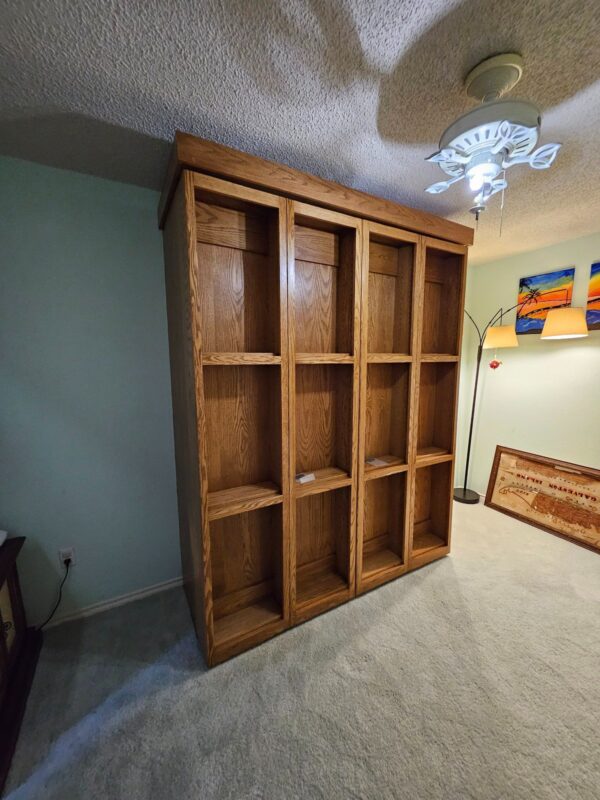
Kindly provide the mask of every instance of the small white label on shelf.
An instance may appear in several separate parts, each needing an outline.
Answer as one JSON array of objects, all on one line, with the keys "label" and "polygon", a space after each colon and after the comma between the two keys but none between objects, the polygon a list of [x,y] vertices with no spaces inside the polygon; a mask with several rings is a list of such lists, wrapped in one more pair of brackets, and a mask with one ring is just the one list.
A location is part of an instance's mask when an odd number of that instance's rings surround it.
[{"label": "small white label on shelf", "polygon": [[372,466],[387,466],[388,462],[376,457],[366,459],[366,463]]},{"label": "small white label on shelf", "polygon": [[295,481],[302,484],[310,482],[316,480],[316,475],[312,472],[308,473],[300,473],[295,476]]}]

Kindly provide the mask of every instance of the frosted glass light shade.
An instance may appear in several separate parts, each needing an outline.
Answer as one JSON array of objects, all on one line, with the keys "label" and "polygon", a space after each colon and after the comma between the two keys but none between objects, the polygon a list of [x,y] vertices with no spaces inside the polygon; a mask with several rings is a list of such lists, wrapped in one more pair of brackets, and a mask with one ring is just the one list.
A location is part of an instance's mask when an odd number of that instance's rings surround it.
[{"label": "frosted glass light shade", "polygon": [[584,308],[570,307],[550,310],[546,318],[541,336],[544,339],[563,339],[587,337],[588,331]]},{"label": "frosted glass light shade", "polygon": [[512,325],[492,326],[487,331],[483,345],[483,349],[496,349],[514,347],[518,347],[518,342],[515,329]]}]

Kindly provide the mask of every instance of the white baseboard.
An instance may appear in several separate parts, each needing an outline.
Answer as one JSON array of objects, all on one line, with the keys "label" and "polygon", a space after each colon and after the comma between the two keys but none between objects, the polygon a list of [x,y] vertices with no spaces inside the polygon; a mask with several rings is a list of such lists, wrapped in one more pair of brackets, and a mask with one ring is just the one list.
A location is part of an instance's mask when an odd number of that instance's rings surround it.
[{"label": "white baseboard", "polygon": [[47,625],[46,630],[68,622],[80,619],[94,615],[158,593],[182,585],[183,580],[181,576],[157,584],[103,601],[89,605],[69,614],[61,615],[59,614]]}]

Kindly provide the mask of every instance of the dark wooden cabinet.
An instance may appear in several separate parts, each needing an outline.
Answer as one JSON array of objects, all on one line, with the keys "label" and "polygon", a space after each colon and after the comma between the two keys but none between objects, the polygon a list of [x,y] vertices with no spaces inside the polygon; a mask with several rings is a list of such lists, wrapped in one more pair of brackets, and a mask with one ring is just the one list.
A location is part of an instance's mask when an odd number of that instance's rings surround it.
[{"label": "dark wooden cabinet", "polygon": [[16,565],[17,557],[25,541],[23,537],[8,538],[0,548],[0,750],[0,794],[5,782],[9,769],[42,641],[42,632],[27,627]]},{"label": "dark wooden cabinet", "polygon": [[184,582],[199,640],[211,666],[294,625],[449,552],[458,369],[467,245],[473,240],[471,229],[192,137],[178,134],[159,213],[164,237],[181,542]]}]

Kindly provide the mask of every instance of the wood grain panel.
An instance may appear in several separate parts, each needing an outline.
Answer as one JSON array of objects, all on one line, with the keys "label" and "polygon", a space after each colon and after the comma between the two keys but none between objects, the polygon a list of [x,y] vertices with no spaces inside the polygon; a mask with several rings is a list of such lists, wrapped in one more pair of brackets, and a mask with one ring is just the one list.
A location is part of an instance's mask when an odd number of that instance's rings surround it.
[{"label": "wood grain panel", "polygon": [[331,557],[330,571],[337,572],[347,583],[349,571],[348,533],[350,526],[350,489],[343,488],[302,498],[296,501],[296,565],[297,569],[313,562],[320,562]]},{"label": "wood grain panel", "polygon": [[449,540],[452,464],[448,462],[416,469],[415,492],[414,529],[412,540],[412,556],[419,556],[431,549],[446,546]]},{"label": "wood grain panel", "polygon": [[295,322],[295,350],[300,353],[353,353],[354,318],[355,230],[325,230],[305,225],[295,225],[294,238],[294,288],[292,296]]},{"label": "wood grain panel", "polygon": [[203,367],[214,365],[258,365],[263,364],[280,365],[282,362],[282,357],[271,353],[249,352],[238,352],[234,353],[220,352],[204,352],[202,355],[202,363]]},{"label": "wood grain panel", "polygon": [[394,246],[371,240],[369,245],[368,326],[368,351],[375,353],[409,353],[411,346],[411,316],[414,246],[405,244]]},{"label": "wood grain panel", "polygon": [[270,258],[257,254],[198,242],[198,261],[201,272],[200,283],[201,287],[199,313],[204,348],[209,351],[278,353],[278,302],[267,289],[273,279]]},{"label": "wood grain panel", "polygon": [[419,410],[419,420],[417,450],[417,456],[448,453],[452,452],[454,444],[454,418],[455,410],[454,403],[456,387],[457,367],[456,363],[422,363],[420,369],[420,380],[418,400]]},{"label": "wood grain panel", "polygon": [[281,407],[280,368],[273,366],[211,366],[204,373],[204,396],[206,412],[206,447],[208,471],[208,488],[211,493],[226,489],[270,481],[280,487],[282,482],[281,463]]},{"label": "wood grain panel", "polygon": [[328,467],[337,467],[350,474],[352,463],[352,368],[344,365],[301,365],[296,367],[295,383],[296,389],[295,415],[296,419],[296,473],[317,470]]},{"label": "wood grain panel", "polygon": [[409,365],[374,364],[367,366],[366,418],[366,438],[365,459],[387,455],[392,455],[405,462],[407,458],[407,420],[409,393]]},{"label": "wood grain panel", "polygon": [[462,309],[459,305],[461,295],[463,255],[445,252],[428,247],[426,253],[423,311],[423,328],[421,348],[423,353],[458,354],[458,343],[459,327],[462,320]]},{"label": "wood grain panel", "polygon": [[283,502],[283,498],[280,487],[270,481],[258,484],[252,484],[208,493],[208,514],[210,520],[242,513]]},{"label": "wood grain panel", "polygon": [[235,209],[204,202],[201,190],[196,188],[195,203],[199,300],[198,316],[200,321],[203,346],[206,351],[279,353],[280,308],[278,288],[279,284],[278,217],[276,210],[246,203]]},{"label": "wood grain panel", "polygon": [[268,226],[268,212],[256,208],[249,210],[226,207],[198,200],[195,205],[197,241],[208,244],[266,255],[268,254],[268,240],[266,233]]},{"label": "wood grain panel", "polygon": [[[278,505],[267,508],[221,519],[212,521],[210,526],[213,592],[215,600],[215,619],[219,612],[216,599],[259,585],[264,585],[266,594],[273,590],[275,575],[281,571],[281,552],[282,532],[281,509]],[[258,598],[249,593],[246,597],[250,603]]]},{"label": "wood grain panel", "polygon": [[388,536],[389,541],[388,546],[402,557],[402,540],[404,525],[404,510],[406,477],[404,473],[367,482],[366,494],[366,519],[364,541],[364,547],[369,540]]},{"label": "wood grain panel", "polygon": [[194,273],[196,240],[193,206],[193,189],[189,173],[183,173],[167,219],[163,235],[171,375],[181,557],[184,587],[200,645],[208,662],[212,648],[212,597],[210,579],[210,549],[203,509],[206,476],[202,474],[202,458],[198,434],[202,421],[202,409],[197,404],[198,375],[194,347],[197,334],[191,277]]},{"label": "wood grain panel", "polygon": [[309,353],[332,353],[337,351],[336,333],[337,329],[337,295],[338,269],[329,265],[313,263],[295,260],[295,290],[294,301],[296,325],[296,348],[298,352]]},{"label": "wood grain panel", "polygon": [[180,172],[184,168],[188,168],[263,189],[292,198],[296,198],[341,211],[443,239],[469,244],[473,243],[473,229],[458,224],[426,212],[420,211],[346,187],[277,163],[241,152],[232,148],[177,131],[159,207],[159,223],[162,228]]},{"label": "wood grain panel", "polygon": [[295,256],[296,260],[334,267],[338,267],[340,262],[339,247],[339,237],[335,232],[296,224],[295,229]]}]

